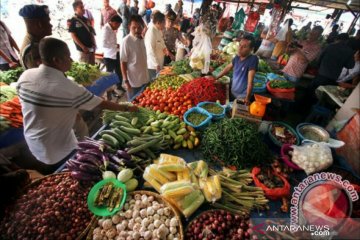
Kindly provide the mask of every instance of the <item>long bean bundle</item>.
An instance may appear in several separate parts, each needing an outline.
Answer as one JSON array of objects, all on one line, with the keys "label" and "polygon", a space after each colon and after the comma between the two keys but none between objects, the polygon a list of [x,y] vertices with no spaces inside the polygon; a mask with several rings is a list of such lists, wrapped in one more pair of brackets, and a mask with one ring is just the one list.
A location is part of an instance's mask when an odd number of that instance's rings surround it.
[{"label": "long bean bundle", "polygon": [[260,164],[264,164],[271,156],[268,148],[262,140],[255,126],[243,119],[237,118],[232,119],[224,119],[217,123],[213,124],[206,129],[202,142],[201,148],[205,158],[208,160],[225,165],[233,165],[240,169],[245,168],[249,168]]}]

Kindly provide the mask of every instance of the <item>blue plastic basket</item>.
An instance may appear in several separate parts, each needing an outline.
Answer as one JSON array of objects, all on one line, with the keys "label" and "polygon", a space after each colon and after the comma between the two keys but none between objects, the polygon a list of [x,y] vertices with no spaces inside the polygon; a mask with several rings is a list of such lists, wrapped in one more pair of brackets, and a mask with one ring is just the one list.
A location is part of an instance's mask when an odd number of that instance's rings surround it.
[{"label": "blue plastic basket", "polygon": [[262,86],[260,87],[255,87],[254,85],[252,92],[255,93],[263,93],[267,91],[266,87],[267,79],[265,76],[256,74],[254,80],[254,84],[257,83],[262,83]]},{"label": "blue plastic basket", "polygon": [[285,77],[282,76],[274,73],[268,73],[267,76],[266,76],[269,81],[276,80],[286,80]]},{"label": "blue plastic basket", "polygon": [[[216,102],[202,102],[197,105],[197,107],[198,107],[206,111],[211,115],[213,120],[217,120],[221,119],[225,117],[226,109],[225,107],[224,107],[220,104]],[[204,105],[207,104],[214,104],[222,108],[223,110],[221,114],[216,114],[208,112],[206,109],[202,108],[203,104]]]},{"label": "blue plastic basket", "polygon": [[[201,108],[197,107],[194,107],[185,112],[184,117],[184,122],[188,125],[192,127],[197,130],[201,130],[205,129],[208,125],[210,125],[212,117],[210,113],[209,113],[205,110]],[[208,116],[201,124],[197,125],[192,124],[192,123],[187,120],[189,114],[195,112],[197,112]]]}]

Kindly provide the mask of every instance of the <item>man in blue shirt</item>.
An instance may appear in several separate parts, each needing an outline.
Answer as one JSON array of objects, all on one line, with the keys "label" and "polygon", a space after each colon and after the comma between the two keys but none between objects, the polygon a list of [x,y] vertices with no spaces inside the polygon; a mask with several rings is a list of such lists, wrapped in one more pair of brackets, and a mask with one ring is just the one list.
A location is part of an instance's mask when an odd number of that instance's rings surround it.
[{"label": "man in blue shirt", "polygon": [[233,77],[231,85],[231,93],[234,97],[239,99],[243,99],[245,104],[249,106],[252,94],[253,84],[254,77],[258,66],[258,56],[251,54],[254,48],[255,44],[255,39],[250,35],[248,36],[244,36],[240,42],[237,56],[233,58],[232,63],[225,67],[223,71],[217,76],[217,80],[218,79],[225,75],[233,68]]}]

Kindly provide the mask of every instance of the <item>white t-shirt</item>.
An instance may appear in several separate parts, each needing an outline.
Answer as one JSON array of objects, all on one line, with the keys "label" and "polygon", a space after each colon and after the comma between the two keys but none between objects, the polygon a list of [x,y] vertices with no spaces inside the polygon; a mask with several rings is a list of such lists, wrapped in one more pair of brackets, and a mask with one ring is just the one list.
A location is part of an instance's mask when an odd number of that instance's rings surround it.
[{"label": "white t-shirt", "polygon": [[30,69],[25,71],[19,79],[17,88],[19,97],[21,102],[24,125],[24,131],[25,139],[31,151],[36,158],[43,163],[51,165],[57,163],[68,155],[76,148],[77,142],[73,129],[77,114],[79,109],[87,110],[91,110],[102,102],[101,98],[95,96],[83,87],[66,78],[64,74],[58,70],[41,64],[38,68]]},{"label": "white t-shirt", "polygon": [[155,26],[154,24],[151,24],[146,32],[145,37],[145,42],[147,57],[147,61],[148,69],[156,69],[159,65],[161,69],[162,68],[164,63],[164,54],[163,50],[166,48],[162,31],[158,30]]},{"label": "white t-shirt", "polygon": [[116,59],[116,55],[118,51],[117,42],[117,38],[116,33],[111,27],[109,24],[110,23],[106,23],[103,28],[103,32],[102,41],[103,48],[104,58]]},{"label": "white t-shirt", "polygon": [[143,39],[139,39],[134,36],[130,33],[124,38],[120,48],[120,62],[127,62],[127,77],[131,87],[137,88],[149,82],[149,77],[147,69],[148,69],[147,64],[147,58],[145,46]]}]

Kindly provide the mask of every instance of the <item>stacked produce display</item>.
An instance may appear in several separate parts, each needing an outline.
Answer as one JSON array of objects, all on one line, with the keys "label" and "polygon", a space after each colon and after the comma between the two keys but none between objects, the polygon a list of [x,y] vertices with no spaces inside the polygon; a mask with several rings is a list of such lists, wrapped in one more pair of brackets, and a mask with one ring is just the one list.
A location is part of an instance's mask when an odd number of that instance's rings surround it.
[{"label": "stacked produce display", "polygon": [[[229,43],[222,51],[212,53],[209,76],[201,76],[204,59],[187,59],[175,62],[163,70],[130,105],[139,106],[136,112],[102,111],[103,126],[94,137],[79,141],[76,152],[66,163],[62,173],[50,175],[28,186],[7,210],[4,218],[0,223],[0,239],[31,239],[37,237],[43,239],[153,239],[170,240],[193,239],[258,239],[258,235],[254,233],[251,217],[256,213],[267,214],[270,201],[280,201],[282,205],[278,210],[288,215],[289,209],[288,203],[291,190],[289,178],[292,169],[286,166],[276,155],[286,146],[286,157],[298,167],[293,170],[311,172],[320,171],[332,163],[331,152],[316,145],[296,148],[300,142],[296,131],[284,123],[274,121],[267,129],[267,134],[260,134],[258,125],[241,118],[231,118],[226,103],[226,86],[230,81],[232,73],[216,82],[215,78],[227,66],[238,49],[238,43]],[[1,94],[0,125],[5,126],[20,127],[21,108],[15,90],[7,86],[0,86],[4,90]],[[265,61],[261,60],[254,87],[266,91],[266,85],[272,89],[288,90],[293,88],[292,84],[273,72]],[[79,84],[90,85],[103,74],[98,68],[75,62],[68,74]],[[326,156],[321,163],[309,157],[302,161],[305,151],[316,151],[317,157],[321,153]]]}]

